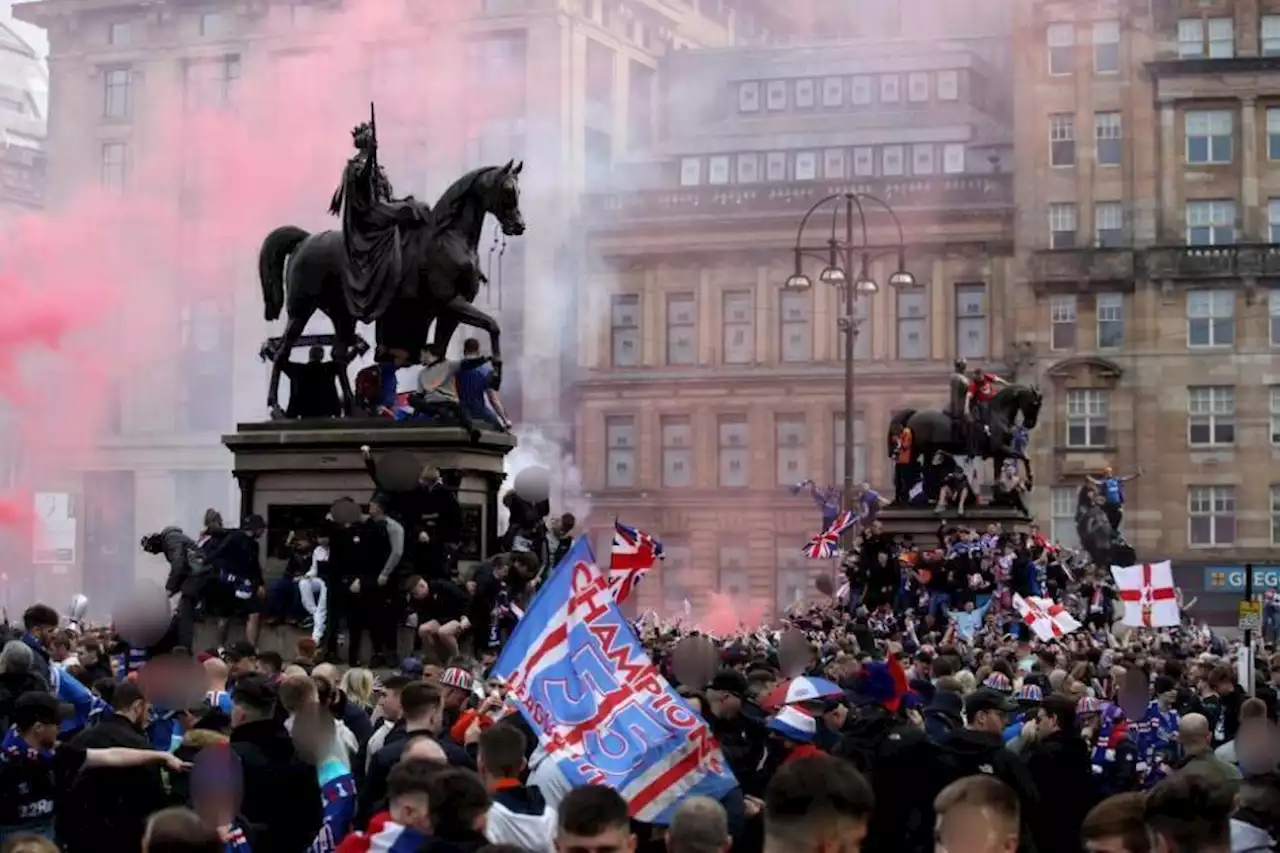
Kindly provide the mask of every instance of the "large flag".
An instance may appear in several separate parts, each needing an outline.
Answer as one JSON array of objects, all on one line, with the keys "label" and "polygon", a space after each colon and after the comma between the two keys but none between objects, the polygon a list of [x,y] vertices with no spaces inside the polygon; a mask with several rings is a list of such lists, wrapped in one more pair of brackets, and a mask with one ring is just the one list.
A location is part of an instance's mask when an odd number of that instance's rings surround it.
[{"label": "large flag", "polygon": [[1181,622],[1181,613],[1173,580],[1170,561],[1125,567],[1111,566],[1111,572],[1118,588],[1118,594],[1124,605],[1123,625],[1134,627],[1165,627],[1178,626]]},{"label": "large flag", "polygon": [[626,600],[644,575],[648,573],[664,556],[663,544],[655,538],[634,528],[615,521],[615,530],[610,557],[609,584],[614,593],[615,600],[620,603]]},{"label": "large flag", "polygon": [[664,824],[684,797],[702,794],[718,800],[737,783],[705,721],[673,690],[652,663],[610,592],[610,579],[597,567],[587,537],[581,537],[536,595],[491,672],[505,681],[509,694],[539,738],[539,742],[572,786],[599,784],[615,788],[630,805],[631,815],[642,822]]},{"label": "large flag", "polygon": [[808,544],[801,549],[804,554],[811,559],[827,559],[835,556],[838,549],[840,536],[856,522],[856,517],[853,512],[846,510],[838,515],[825,531],[812,539]]},{"label": "large flag", "polygon": [[1081,624],[1061,605],[1047,599],[1032,596],[1025,598],[1015,593],[1013,601],[1015,607],[1025,622],[1040,640],[1046,642],[1060,638],[1080,628]]}]

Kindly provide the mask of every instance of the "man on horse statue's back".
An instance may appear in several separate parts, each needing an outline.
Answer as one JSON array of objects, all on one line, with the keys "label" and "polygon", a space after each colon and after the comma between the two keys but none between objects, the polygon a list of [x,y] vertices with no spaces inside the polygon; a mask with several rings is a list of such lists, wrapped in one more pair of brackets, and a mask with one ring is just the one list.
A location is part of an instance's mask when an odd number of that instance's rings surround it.
[{"label": "man on horse statue's back", "polygon": [[352,137],[357,153],[349,159],[344,170],[342,180],[331,201],[330,214],[341,216],[343,237],[347,257],[346,294],[352,314],[366,322],[379,319],[405,284],[405,271],[401,257],[400,230],[425,223],[429,215],[429,207],[410,196],[402,200],[393,199],[391,186],[384,170],[378,162],[376,132],[372,123],[363,123],[352,130]]}]

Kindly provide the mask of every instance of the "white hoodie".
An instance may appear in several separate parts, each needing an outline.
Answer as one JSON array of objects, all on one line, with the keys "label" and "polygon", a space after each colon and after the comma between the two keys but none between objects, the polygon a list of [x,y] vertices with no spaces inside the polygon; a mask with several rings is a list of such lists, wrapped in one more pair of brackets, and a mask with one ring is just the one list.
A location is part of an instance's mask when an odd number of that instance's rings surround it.
[{"label": "white hoodie", "polygon": [[554,853],[557,828],[557,812],[548,805],[537,787],[519,786],[495,791],[488,815],[485,836],[491,844],[510,844],[535,853]]}]

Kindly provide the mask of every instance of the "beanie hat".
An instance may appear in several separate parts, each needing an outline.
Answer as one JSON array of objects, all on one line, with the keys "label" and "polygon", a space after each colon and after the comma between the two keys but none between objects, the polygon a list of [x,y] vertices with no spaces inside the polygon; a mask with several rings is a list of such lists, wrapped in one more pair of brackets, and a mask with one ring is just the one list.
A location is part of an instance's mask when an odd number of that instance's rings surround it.
[{"label": "beanie hat", "polygon": [[777,733],[790,740],[801,743],[810,743],[816,735],[816,721],[814,717],[793,706],[784,706],[768,723],[769,730]]}]

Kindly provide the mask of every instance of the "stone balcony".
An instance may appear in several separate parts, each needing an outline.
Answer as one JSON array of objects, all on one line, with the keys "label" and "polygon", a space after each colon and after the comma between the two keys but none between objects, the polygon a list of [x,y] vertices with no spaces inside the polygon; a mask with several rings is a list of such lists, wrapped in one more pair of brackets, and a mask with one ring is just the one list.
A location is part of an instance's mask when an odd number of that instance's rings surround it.
[{"label": "stone balcony", "polygon": [[1038,289],[1049,289],[1066,287],[1088,289],[1092,284],[1114,289],[1116,285],[1132,285],[1135,277],[1135,251],[1131,248],[1088,248],[1044,250],[1034,252],[1030,259],[1030,278]]},{"label": "stone balcony", "polygon": [[1152,280],[1230,280],[1280,277],[1280,244],[1252,243],[1226,246],[1161,246],[1148,249],[1145,254],[1146,276]]},{"label": "stone balcony", "polygon": [[[978,209],[1011,208],[1013,204],[1013,175],[994,174],[812,181],[684,187],[670,189],[626,191],[589,195],[584,199],[583,212],[593,227],[615,227],[622,222],[688,220],[733,217],[764,218],[775,216],[800,218],[816,201],[830,195],[844,193],[865,193],[882,199],[900,215],[914,211],[958,211]],[[876,217],[878,206],[872,204],[866,209],[869,217]]]}]

